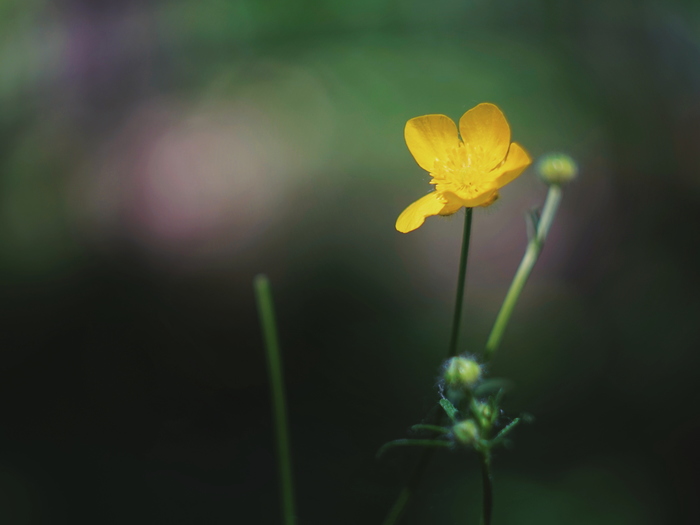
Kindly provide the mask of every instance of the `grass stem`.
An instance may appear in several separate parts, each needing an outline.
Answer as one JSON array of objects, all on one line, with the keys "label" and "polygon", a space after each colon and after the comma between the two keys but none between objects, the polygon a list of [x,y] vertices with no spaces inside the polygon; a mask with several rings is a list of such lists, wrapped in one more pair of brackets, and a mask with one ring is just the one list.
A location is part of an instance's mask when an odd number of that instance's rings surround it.
[{"label": "grass stem", "polygon": [[295,525],[296,521],[294,499],[290,446],[287,420],[281,357],[280,352],[270,284],[268,278],[264,275],[257,275],[254,280],[254,287],[257,305],[265,346],[271,392],[274,425],[276,436],[278,466],[283,524],[288,525]]}]

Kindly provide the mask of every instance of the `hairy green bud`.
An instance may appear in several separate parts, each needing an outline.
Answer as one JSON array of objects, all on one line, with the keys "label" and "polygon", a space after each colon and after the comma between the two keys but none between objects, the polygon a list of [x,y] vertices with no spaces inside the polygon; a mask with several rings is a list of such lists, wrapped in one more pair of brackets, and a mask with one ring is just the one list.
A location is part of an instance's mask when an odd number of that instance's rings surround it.
[{"label": "hairy green bud", "polygon": [[478,403],[477,405],[479,414],[484,418],[487,420],[490,420],[493,414],[493,411],[491,406],[487,403]]},{"label": "hairy green bud", "polygon": [[481,366],[474,360],[462,357],[453,357],[447,361],[444,374],[444,379],[448,387],[458,389],[471,388],[477,383],[481,376]]},{"label": "hairy green bud", "polygon": [[546,184],[551,185],[551,184],[562,185],[572,181],[576,176],[578,172],[578,167],[574,159],[567,155],[562,153],[550,153],[540,158],[536,166],[536,170],[539,176]]},{"label": "hairy green bud", "polygon": [[471,445],[479,438],[479,430],[478,426],[474,420],[469,419],[460,422],[454,425],[452,430],[456,440],[463,445]]}]

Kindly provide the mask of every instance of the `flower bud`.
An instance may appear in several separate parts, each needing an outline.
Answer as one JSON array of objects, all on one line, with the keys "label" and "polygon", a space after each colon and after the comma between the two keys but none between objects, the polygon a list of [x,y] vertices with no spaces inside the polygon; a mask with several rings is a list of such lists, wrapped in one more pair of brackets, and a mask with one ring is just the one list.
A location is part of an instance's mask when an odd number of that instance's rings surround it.
[{"label": "flower bud", "polygon": [[554,184],[559,185],[565,184],[573,180],[576,176],[578,172],[578,167],[575,161],[568,155],[561,153],[550,153],[540,158],[536,166],[536,170],[539,176],[546,184],[550,185]]},{"label": "flower bud", "polygon": [[444,379],[448,387],[458,389],[470,388],[476,384],[480,378],[481,374],[481,368],[478,363],[471,359],[460,357],[453,357],[447,361],[444,374]]},{"label": "flower bud", "polygon": [[478,413],[484,418],[487,420],[490,420],[493,414],[493,411],[491,406],[487,403],[478,403],[477,405],[478,409]]},{"label": "flower bud", "polygon": [[460,443],[465,445],[469,445],[475,442],[479,436],[479,428],[474,420],[468,419],[470,420],[465,420],[458,423],[453,426],[452,430],[456,440]]}]

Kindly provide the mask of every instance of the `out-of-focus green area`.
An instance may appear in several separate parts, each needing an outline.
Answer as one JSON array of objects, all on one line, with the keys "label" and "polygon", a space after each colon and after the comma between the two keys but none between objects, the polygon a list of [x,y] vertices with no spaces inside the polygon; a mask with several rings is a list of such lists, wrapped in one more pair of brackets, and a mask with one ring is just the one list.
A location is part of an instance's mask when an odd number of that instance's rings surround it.
[{"label": "out-of-focus green area", "polygon": [[[434,386],[447,345],[461,234],[462,217],[432,218],[408,236],[393,230],[402,209],[429,190],[428,175],[415,164],[403,142],[403,124],[414,116],[441,112],[455,119],[479,102],[490,101],[504,109],[515,139],[534,156],[562,150],[580,161],[580,178],[567,188],[560,214],[489,373],[514,381],[505,403],[510,414],[532,413],[536,422],[516,430],[513,448],[496,454],[494,523],[638,525],[693,522],[700,420],[697,409],[699,285],[700,151],[700,4],[688,1],[438,0],[431,1],[241,0],[162,1],[0,0],[0,472],[1,523],[276,523],[278,504],[268,393],[251,278],[265,271],[273,281],[287,376],[300,524],[380,523],[417,458],[414,450],[395,450],[377,462],[376,449],[424,418],[438,397]],[[476,211],[465,307],[463,351],[480,351],[526,243],[524,214],[543,200],[546,191],[530,170],[504,190],[496,205]],[[478,464],[470,455],[444,453],[434,462],[404,524],[477,523],[480,494]]]}]

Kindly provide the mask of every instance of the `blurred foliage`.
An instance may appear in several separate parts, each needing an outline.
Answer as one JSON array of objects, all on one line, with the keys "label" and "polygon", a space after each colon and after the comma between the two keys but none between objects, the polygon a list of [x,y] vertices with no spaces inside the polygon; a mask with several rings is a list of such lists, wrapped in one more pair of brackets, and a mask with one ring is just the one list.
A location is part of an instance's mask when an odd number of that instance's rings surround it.
[{"label": "blurred foliage", "polygon": [[[556,149],[576,157],[582,173],[564,196],[563,208],[489,373],[514,380],[508,412],[533,412],[536,423],[517,430],[514,449],[496,455],[496,523],[691,523],[697,482],[693,467],[700,427],[696,406],[698,275],[697,223],[700,218],[700,4],[689,1],[436,0],[432,2],[309,0],[166,1],[0,0],[0,300],[2,310],[0,521],[10,523],[172,523],[275,522],[277,504],[267,388],[250,281],[261,270],[273,279],[287,371],[301,523],[379,523],[416,457],[398,450],[376,463],[376,448],[425,416],[435,402],[434,380],[446,348],[461,220],[438,220],[405,237],[392,230],[396,215],[424,189],[426,176],[410,157],[401,137],[406,119],[441,112],[455,118],[480,101],[497,102],[509,119],[514,137],[536,156]],[[546,192],[530,173],[505,190],[499,204],[477,212],[466,303],[464,350],[477,351],[483,342],[526,242],[523,216]],[[473,510],[479,497],[475,458],[443,456],[434,466],[405,523],[454,523]]]}]

